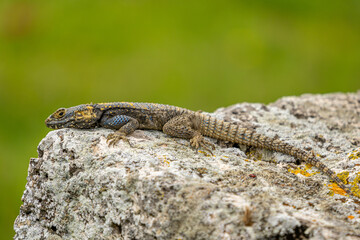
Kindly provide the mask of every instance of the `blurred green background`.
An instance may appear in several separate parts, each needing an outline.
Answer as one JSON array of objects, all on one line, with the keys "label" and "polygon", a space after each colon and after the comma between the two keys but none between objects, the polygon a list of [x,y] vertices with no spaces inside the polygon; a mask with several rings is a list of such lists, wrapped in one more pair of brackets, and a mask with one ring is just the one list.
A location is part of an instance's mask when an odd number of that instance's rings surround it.
[{"label": "blurred green background", "polygon": [[58,1],[41,0],[25,1],[4,1],[0,3],[0,216],[0,231],[2,240],[14,237],[13,222],[18,214],[22,195],[25,187],[29,157],[37,157],[36,146],[49,130],[44,126],[44,119],[57,108],[92,102],[127,101],[161,102],[198,110],[213,111],[219,107],[245,101],[268,103],[280,97],[305,93],[322,93],[338,91],[353,92],[360,88],[360,1],[273,0],[171,1],[120,0],[98,1],[66,0]]}]

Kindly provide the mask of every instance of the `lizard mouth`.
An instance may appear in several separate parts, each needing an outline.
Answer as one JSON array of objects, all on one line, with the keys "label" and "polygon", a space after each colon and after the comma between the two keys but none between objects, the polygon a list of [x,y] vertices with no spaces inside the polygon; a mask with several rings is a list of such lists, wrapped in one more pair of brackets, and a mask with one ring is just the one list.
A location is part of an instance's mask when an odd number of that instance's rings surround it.
[{"label": "lizard mouth", "polygon": [[64,128],[68,126],[67,122],[63,121],[55,121],[49,118],[48,117],[45,121],[45,125],[49,128],[54,129]]},{"label": "lizard mouth", "polygon": [[45,125],[49,128],[52,129],[71,128],[87,129],[90,128],[95,127],[96,125],[95,123],[83,122],[77,122],[65,120],[55,120],[51,118],[47,118],[45,121]]},{"label": "lizard mouth", "polygon": [[46,126],[49,128],[54,129],[58,129],[59,128],[58,124],[57,124],[50,122],[45,121]]}]

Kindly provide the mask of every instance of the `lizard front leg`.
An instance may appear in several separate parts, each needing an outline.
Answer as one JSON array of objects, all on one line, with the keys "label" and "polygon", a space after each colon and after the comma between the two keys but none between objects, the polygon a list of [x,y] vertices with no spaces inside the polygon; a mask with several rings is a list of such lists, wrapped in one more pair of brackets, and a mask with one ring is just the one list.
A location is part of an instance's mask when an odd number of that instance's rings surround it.
[{"label": "lizard front leg", "polygon": [[171,136],[187,139],[190,139],[190,146],[196,149],[202,147],[205,151],[210,153],[212,155],[210,148],[213,150],[215,149],[215,145],[205,139],[201,134],[199,130],[199,121],[193,113],[191,114],[185,114],[177,116],[169,120],[163,127],[163,132]]},{"label": "lizard front leg", "polygon": [[139,122],[134,118],[124,115],[115,115],[117,116],[109,117],[104,117],[101,121],[101,126],[112,129],[118,129],[116,132],[112,133],[107,136],[107,141],[109,145],[109,146],[113,146],[121,139],[129,143],[129,141],[127,137],[126,136],[134,132],[139,126]]}]

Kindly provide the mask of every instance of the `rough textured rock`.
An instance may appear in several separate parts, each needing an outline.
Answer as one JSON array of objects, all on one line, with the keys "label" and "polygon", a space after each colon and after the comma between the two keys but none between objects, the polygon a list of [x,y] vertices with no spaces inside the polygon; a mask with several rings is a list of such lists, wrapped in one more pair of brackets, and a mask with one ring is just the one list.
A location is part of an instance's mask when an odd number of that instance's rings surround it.
[{"label": "rough textured rock", "polygon": [[[188,141],[167,136],[161,132],[137,130],[130,138],[131,146],[122,141],[115,147],[107,147],[106,136],[112,131],[103,129],[86,130],[63,129],[50,132],[40,143],[38,149],[39,156],[30,160],[26,189],[22,198],[23,204],[15,223],[16,239],[360,239],[360,200],[348,198],[323,174],[313,168],[298,163],[294,158],[279,153],[221,142],[212,156],[206,156],[189,148]],[[348,94],[305,95],[298,97],[286,97],[268,105],[244,103],[220,109],[213,115],[249,127],[269,136],[276,136],[298,147],[313,151],[322,157],[322,161],[356,187],[360,177],[360,92]]]}]

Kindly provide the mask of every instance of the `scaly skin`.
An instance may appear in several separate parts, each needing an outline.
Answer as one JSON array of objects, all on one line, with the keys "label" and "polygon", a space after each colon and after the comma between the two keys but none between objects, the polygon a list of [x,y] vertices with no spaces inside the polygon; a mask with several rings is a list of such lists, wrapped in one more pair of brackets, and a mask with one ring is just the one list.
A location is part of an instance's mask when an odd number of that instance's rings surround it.
[{"label": "scaly skin", "polygon": [[49,128],[57,129],[66,127],[71,128],[80,128],[85,129],[101,127],[117,130],[113,133],[108,135],[107,139],[110,145],[114,145],[121,139],[128,141],[126,136],[138,129],[144,129],[161,130],[165,133],[172,136],[186,139],[190,139],[190,145],[197,149],[201,147],[208,152],[211,152],[210,148],[214,149],[214,145],[202,137],[204,136],[245,145],[263,148],[287,154],[295,157],[318,168],[322,172],[332,179],[340,187],[350,195],[354,195],[351,191],[337,176],[337,175],[324,164],[318,160],[312,152],[306,151],[295,147],[278,139],[269,137],[259,134],[252,130],[245,128],[241,128],[237,125],[217,119],[208,115],[175,106],[152,103],[117,102],[113,103],[86,104],[68,108],[61,108],[47,118],[45,122]]}]

